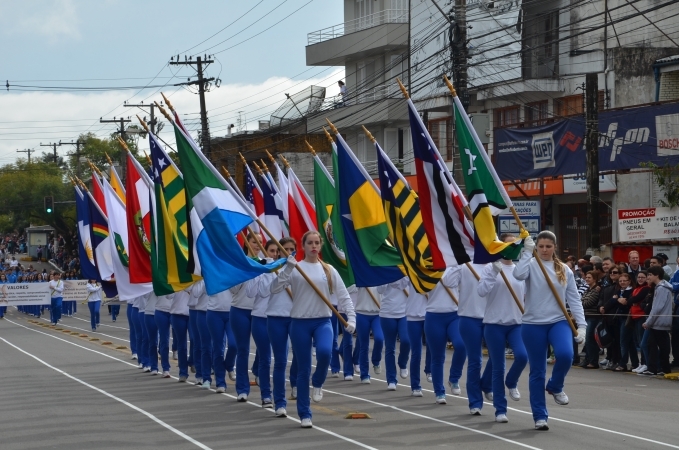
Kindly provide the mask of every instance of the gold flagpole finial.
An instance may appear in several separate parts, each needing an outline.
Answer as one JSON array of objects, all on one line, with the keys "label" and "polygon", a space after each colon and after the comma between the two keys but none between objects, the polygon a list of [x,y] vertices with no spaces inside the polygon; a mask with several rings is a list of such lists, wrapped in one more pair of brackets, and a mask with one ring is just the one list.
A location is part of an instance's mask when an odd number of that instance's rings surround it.
[{"label": "gold flagpole finial", "polygon": [[247,165],[247,162],[243,156],[242,153],[239,152],[239,155],[243,164],[246,165]]},{"label": "gold flagpole finial", "polygon": [[271,162],[275,164],[275,159],[268,150],[267,148],[266,150],[265,150]]},{"label": "gold flagpole finial", "polygon": [[331,147],[334,142],[332,137],[325,127],[323,127],[323,131],[324,131],[326,136],[328,140],[331,145]]},{"label": "gold flagpole finial", "polygon": [[100,170],[88,159],[87,160],[87,161],[90,166],[91,170],[95,171],[99,176],[103,176]]},{"label": "gold flagpole finial", "polygon": [[256,170],[259,175],[263,175],[263,173],[261,169],[256,162],[256,161],[253,160],[252,163],[254,166]]},{"label": "gold flagpole finial", "polygon": [[144,154],[149,164],[149,166],[153,166],[151,159],[145,151],[144,150]]},{"label": "gold flagpole finial", "polygon": [[[129,153],[131,153],[129,148],[123,139],[119,136],[117,138],[122,147]],[[112,164],[110,160],[110,159],[107,154],[107,158],[109,159],[109,164]]]},{"label": "gold flagpole finial", "polygon": [[173,118],[169,114],[156,100],[155,104],[168,121],[173,122],[174,122]]},{"label": "gold flagpole finial", "polygon": [[263,167],[265,172],[269,172],[269,171],[268,167],[263,159],[260,159],[260,161]]},{"label": "gold flagpole finial", "polygon": [[396,78],[397,84],[398,82],[399,87],[403,94],[406,99],[408,99],[410,98],[409,94],[407,90],[399,78]]},{"label": "gold flagpole finial", "polygon": [[[105,155],[108,162],[110,166],[113,166],[113,162],[112,161],[106,151],[105,154]],[[119,142],[123,140],[118,136],[118,138]]]},{"label": "gold flagpole finial", "polygon": [[284,166],[288,169],[290,169],[290,166],[286,158],[281,154],[277,155],[282,159]]},{"label": "gold flagpole finial", "polygon": [[335,135],[339,134],[339,132],[333,123],[327,118],[326,119],[327,123],[328,123],[331,130]]},{"label": "gold flagpole finial", "polygon": [[[306,140],[305,141],[305,142],[309,151],[311,152],[313,156],[316,156],[316,151],[315,153],[314,149],[310,143]],[[327,134],[327,131],[326,132]]]},{"label": "gold flagpole finial", "polygon": [[231,177],[229,172],[225,166],[221,166],[221,168],[227,179],[231,178]]},{"label": "gold flagpole finial", "polygon": [[450,91],[452,96],[457,98],[457,94],[455,89],[452,84],[449,80],[445,74],[443,75],[443,79]]},{"label": "gold flagpole finial", "polygon": [[150,130],[147,123],[138,115],[136,115],[136,116],[143,127],[146,131],[148,134],[150,131]]},{"label": "gold flagpole finial", "polygon": [[169,109],[173,112],[175,112],[175,111],[171,103],[167,97],[165,96],[163,92],[161,92],[161,94],[165,102]]},{"label": "gold flagpole finial", "polygon": [[376,143],[376,139],[373,136],[368,130],[365,126],[362,125],[364,132],[371,142],[374,144]]}]

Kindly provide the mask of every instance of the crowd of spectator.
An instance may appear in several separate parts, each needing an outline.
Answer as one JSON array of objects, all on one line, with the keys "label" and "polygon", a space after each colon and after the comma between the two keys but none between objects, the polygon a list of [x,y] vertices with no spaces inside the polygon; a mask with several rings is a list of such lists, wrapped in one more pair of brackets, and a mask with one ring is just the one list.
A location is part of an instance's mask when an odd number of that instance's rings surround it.
[{"label": "crowd of spectator", "polygon": [[679,269],[673,270],[667,263],[667,255],[660,253],[641,263],[638,252],[630,251],[627,263],[615,263],[611,257],[586,256],[578,260],[571,256],[566,262],[573,271],[581,296],[587,322],[587,330],[583,359],[577,353],[573,363],[587,369],[602,369],[617,372],[634,372],[640,375],[653,376],[670,373],[673,367],[679,367],[679,320],[676,316],[679,305]]}]

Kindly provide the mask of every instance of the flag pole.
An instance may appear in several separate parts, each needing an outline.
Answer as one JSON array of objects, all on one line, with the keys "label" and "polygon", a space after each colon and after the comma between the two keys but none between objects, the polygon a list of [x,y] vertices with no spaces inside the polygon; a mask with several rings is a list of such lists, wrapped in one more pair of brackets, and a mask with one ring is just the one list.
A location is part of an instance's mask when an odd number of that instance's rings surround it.
[{"label": "flag pole", "polygon": [[[565,307],[564,303],[558,294],[554,285],[550,277],[549,277],[542,261],[535,250],[533,250],[533,255],[539,266],[547,282],[550,289],[570,327],[574,335],[577,336],[577,330]],[[510,291],[517,305],[523,313],[523,309],[518,298],[512,288],[503,271],[501,271],[502,277]],[[512,204],[510,209],[521,231],[525,229],[521,221]],[[451,93],[451,97],[457,97],[456,91],[444,73],[443,78]]]},{"label": "flag pole", "polygon": [[450,297],[456,305],[459,305],[459,303],[457,299],[450,289],[442,282],[440,281],[441,284],[444,288]]},{"label": "flag pole", "polygon": [[379,309],[381,309],[381,306],[379,302],[372,292],[369,287],[365,287],[370,296],[372,300]]}]

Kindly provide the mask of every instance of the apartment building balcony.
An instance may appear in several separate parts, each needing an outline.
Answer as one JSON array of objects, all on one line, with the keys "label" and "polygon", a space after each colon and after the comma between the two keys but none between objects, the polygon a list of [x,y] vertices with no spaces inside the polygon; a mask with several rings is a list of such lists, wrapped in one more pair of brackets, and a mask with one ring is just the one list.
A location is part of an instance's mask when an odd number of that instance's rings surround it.
[{"label": "apartment building balcony", "polygon": [[409,26],[408,21],[409,13],[407,9],[388,9],[320,30],[308,33],[308,44],[306,48],[306,66],[326,66],[343,65],[348,58],[361,58],[397,49],[408,47]]}]

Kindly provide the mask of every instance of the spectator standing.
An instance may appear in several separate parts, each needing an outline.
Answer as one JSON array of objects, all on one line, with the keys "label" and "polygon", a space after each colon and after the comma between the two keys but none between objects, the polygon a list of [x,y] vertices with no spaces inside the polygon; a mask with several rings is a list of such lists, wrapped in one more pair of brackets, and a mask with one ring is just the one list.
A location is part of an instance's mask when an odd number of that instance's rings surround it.
[{"label": "spectator standing", "polygon": [[620,290],[613,298],[617,301],[616,322],[620,332],[621,357],[618,365],[613,370],[617,372],[624,372],[628,371],[627,361],[631,359],[632,369],[638,368],[639,364],[638,354],[636,350],[636,346],[633,329],[631,325],[631,321],[628,323],[631,301],[629,300],[633,291],[633,283],[628,273],[621,273],[618,282]]},{"label": "spectator standing", "polygon": [[655,255],[650,258],[650,267],[659,267],[664,270],[663,271],[662,275],[662,279],[669,282],[670,281],[670,277],[664,269],[663,266],[665,263],[665,261],[661,253],[657,255]]},{"label": "spectator standing", "polygon": [[674,367],[679,367],[679,317],[677,317],[679,314],[679,256],[677,259],[677,269],[674,273],[670,281],[673,288],[674,296],[674,300],[671,335],[671,343],[673,359],[671,366]]},{"label": "spectator standing", "polygon": [[341,100],[340,105],[344,107],[346,103],[347,89],[344,82],[340,80],[339,79],[338,84],[340,91],[340,96]]},{"label": "spectator standing", "polygon": [[652,287],[647,284],[647,272],[643,270],[637,274],[637,287],[634,289],[630,298],[630,317],[634,331],[636,347],[641,348],[641,360],[639,365],[636,369],[632,369],[633,372],[640,373],[648,369],[646,363],[647,357],[645,345],[642,345],[644,333],[645,331],[642,326],[645,321],[646,315],[642,306],[647,297],[653,295]]},{"label": "spectator standing", "polygon": [[628,257],[627,272],[631,274],[636,277],[638,273],[642,270],[640,263],[640,258],[638,252],[633,250],[628,253]]},{"label": "spectator standing", "polygon": [[647,277],[649,284],[655,286],[652,308],[648,318],[643,324],[643,328],[649,331],[649,335],[647,344],[648,348],[648,370],[640,374],[642,375],[651,376],[663,375],[672,371],[669,363],[670,345],[669,333],[672,324],[671,315],[673,299],[672,291],[672,287],[668,282],[663,279],[665,273],[661,266],[652,266],[649,270],[648,277]]},{"label": "spectator standing", "polygon": [[584,280],[587,285],[587,289],[582,295],[582,303],[587,324],[587,328],[585,340],[585,361],[579,366],[587,369],[595,369],[599,367],[599,348],[594,335],[596,327],[602,318],[597,308],[601,288],[598,284],[599,278],[599,272],[590,269],[586,274]]}]

